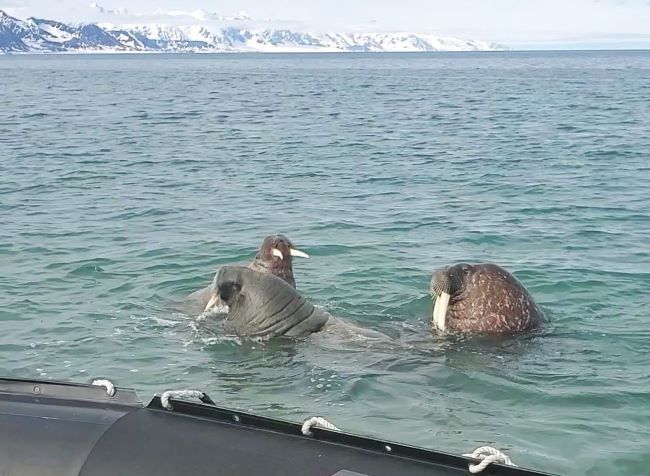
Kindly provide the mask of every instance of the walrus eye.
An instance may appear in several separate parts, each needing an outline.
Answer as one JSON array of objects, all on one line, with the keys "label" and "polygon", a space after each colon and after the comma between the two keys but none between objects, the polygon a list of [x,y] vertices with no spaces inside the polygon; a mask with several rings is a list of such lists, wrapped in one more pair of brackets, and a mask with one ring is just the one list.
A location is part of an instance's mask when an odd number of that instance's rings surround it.
[{"label": "walrus eye", "polygon": [[469,274],[470,271],[469,266],[465,265],[462,265],[462,268],[461,268],[464,274]]}]

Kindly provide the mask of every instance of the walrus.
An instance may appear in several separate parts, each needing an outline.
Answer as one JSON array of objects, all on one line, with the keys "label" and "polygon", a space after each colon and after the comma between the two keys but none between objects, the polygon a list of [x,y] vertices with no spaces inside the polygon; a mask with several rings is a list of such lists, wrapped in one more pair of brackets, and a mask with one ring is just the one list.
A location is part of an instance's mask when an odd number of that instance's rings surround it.
[{"label": "walrus", "polygon": [[269,273],[279,277],[288,283],[294,288],[296,288],[296,284],[293,273],[292,262],[293,257],[309,258],[308,254],[295,248],[292,242],[283,234],[266,236],[260,248],[253,261],[249,264],[249,268],[256,271]]},{"label": "walrus", "polygon": [[294,287],[284,280],[273,274],[259,272],[247,267],[237,266],[227,266],[220,269],[215,279],[218,296],[230,308],[224,322],[225,332],[243,336],[263,337],[288,336],[297,337],[317,332],[323,328],[331,316],[313,305],[298,293]]},{"label": "walrus", "polygon": [[430,291],[436,298],[433,313],[433,327],[442,332],[450,331],[487,333],[515,333],[534,329],[540,326],[544,318],[543,312],[520,281],[502,267],[492,263],[476,264],[459,263],[436,270],[431,278]]},{"label": "walrus", "polygon": [[[253,260],[248,266],[251,269],[263,273],[269,273],[279,277],[295,288],[296,284],[293,273],[292,262],[293,257],[309,258],[308,254],[295,248],[292,242],[285,236],[281,234],[266,236]],[[185,299],[192,303],[192,308],[196,308],[197,312],[201,311],[205,312],[216,307],[222,306],[223,302],[219,298],[216,281],[218,274],[215,275],[211,285],[194,292]]]}]

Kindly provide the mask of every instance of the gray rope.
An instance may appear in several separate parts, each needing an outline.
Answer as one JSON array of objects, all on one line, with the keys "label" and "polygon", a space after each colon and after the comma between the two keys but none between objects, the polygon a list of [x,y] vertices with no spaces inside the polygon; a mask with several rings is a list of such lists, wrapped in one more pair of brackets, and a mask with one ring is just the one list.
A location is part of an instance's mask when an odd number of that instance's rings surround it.
[{"label": "gray rope", "polygon": [[161,399],[161,403],[163,407],[167,410],[173,410],[173,406],[169,402],[170,399],[190,399],[194,398],[198,399],[204,403],[215,404],[208,395],[201,391],[195,390],[177,390],[175,391],[166,391],[162,394]]},{"label": "gray rope", "polygon": [[495,448],[488,446],[478,447],[472,454],[462,454],[464,456],[480,460],[480,464],[469,464],[469,472],[475,474],[481,472],[489,465],[493,463],[498,463],[510,466],[517,467],[506,454]]},{"label": "gray rope", "polygon": [[304,436],[311,436],[314,434],[310,431],[314,427],[323,428],[334,431],[341,431],[336,426],[321,417],[312,417],[304,421],[301,430]]},{"label": "gray rope", "polygon": [[106,388],[108,396],[110,397],[114,397],[116,393],[116,390],[114,385],[110,380],[106,379],[96,379],[91,382],[92,385],[98,386],[102,386]]}]

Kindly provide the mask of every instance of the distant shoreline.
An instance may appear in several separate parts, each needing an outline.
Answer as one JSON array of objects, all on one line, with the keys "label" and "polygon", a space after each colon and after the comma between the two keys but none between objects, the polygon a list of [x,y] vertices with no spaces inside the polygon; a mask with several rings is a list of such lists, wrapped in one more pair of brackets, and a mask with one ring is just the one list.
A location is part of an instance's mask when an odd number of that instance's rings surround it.
[{"label": "distant shoreline", "polygon": [[18,56],[22,57],[35,56],[86,56],[95,55],[100,56],[135,55],[176,56],[190,56],[197,55],[201,56],[214,55],[262,55],[266,56],[277,55],[369,55],[394,56],[401,55],[434,55],[438,54],[451,55],[482,54],[492,54],[549,53],[599,53],[616,52],[620,53],[631,52],[650,52],[650,48],[632,48],[618,49],[612,48],[610,49],[516,49],[492,50],[470,50],[458,51],[450,50],[428,51],[332,51],[316,50],[294,51],[166,51],[126,51],[104,50],[62,51],[14,51],[6,52],[0,51],[0,57],[9,56]]}]

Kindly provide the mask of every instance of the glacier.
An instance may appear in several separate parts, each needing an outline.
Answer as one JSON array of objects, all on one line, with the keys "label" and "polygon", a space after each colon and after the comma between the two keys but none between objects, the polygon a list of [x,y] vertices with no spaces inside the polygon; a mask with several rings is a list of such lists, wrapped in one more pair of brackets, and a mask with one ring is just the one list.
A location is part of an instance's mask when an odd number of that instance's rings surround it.
[{"label": "glacier", "polygon": [[123,53],[129,52],[209,53],[232,52],[412,52],[435,51],[499,51],[507,48],[494,43],[477,40],[468,40],[423,34],[406,33],[329,33],[321,34],[293,31],[286,29],[266,29],[256,30],[230,26],[215,28],[205,25],[178,26],[158,24],[131,24],[117,25],[106,23],[73,24],[31,17],[25,20],[17,19],[0,10],[0,54],[40,52],[47,53],[76,52],[80,53],[109,52]]}]

